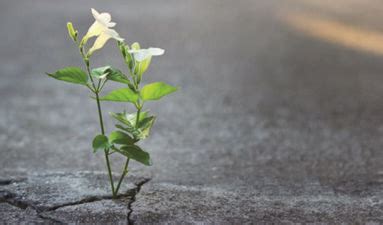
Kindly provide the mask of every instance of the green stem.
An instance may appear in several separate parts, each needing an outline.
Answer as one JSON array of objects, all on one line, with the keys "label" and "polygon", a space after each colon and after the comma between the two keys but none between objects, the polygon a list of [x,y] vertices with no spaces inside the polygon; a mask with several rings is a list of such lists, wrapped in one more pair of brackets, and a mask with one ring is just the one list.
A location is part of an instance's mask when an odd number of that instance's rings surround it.
[{"label": "green stem", "polygon": [[[107,149],[104,150],[105,156],[108,172],[109,178],[111,186],[113,198],[116,198],[117,193],[115,192],[113,179],[112,174],[109,157],[109,150]],[[101,132],[104,136],[105,134],[105,132],[104,127],[102,114],[101,107],[100,103],[99,96],[98,92],[95,92],[97,104],[99,117],[100,124],[101,130]]]},{"label": "green stem", "polygon": [[141,108],[137,108],[136,120],[136,124],[135,125],[137,129],[139,121],[139,120]]},{"label": "green stem", "polygon": [[[105,132],[103,120],[101,106],[99,96],[99,84],[97,89],[94,82],[94,81],[91,75],[89,63],[89,59],[88,59],[85,58],[82,49],[81,52],[82,53],[89,77],[90,77],[96,98],[97,105],[99,118],[99,121],[102,135],[105,135]],[[109,155],[109,149],[106,149],[104,150],[105,156],[108,172],[109,178],[112,191],[113,198],[116,198],[116,191],[115,193],[113,178],[110,164]]]},{"label": "green stem", "polygon": [[117,194],[119,190],[121,184],[124,178],[128,172],[127,170],[129,162],[129,160],[131,159],[127,158],[122,174],[120,178],[117,186],[115,192]]},{"label": "green stem", "polygon": [[[105,156],[108,172],[109,178],[111,186],[113,198],[115,198],[117,193],[115,192],[113,179],[112,174],[109,157],[109,150],[107,149],[104,150]],[[105,134],[105,133],[103,121],[101,107],[98,92],[96,92],[96,98],[98,110],[100,124],[101,130],[101,132],[104,136]]]}]

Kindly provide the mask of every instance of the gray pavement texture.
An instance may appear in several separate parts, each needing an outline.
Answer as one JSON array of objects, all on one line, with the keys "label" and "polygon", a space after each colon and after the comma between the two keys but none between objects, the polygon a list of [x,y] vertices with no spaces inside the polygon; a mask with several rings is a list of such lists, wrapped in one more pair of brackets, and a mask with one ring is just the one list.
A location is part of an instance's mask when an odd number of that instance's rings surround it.
[{"label": "gray pavement texture", "polygon": [[[363,42],[364,35],[382,34],[382,4],[376,0],[356,1],[247,0],[145,1],[73,1],[20,0],[0,2],[0,224],[86,223],[113,224],[181,224],[336,223],[383,223],[383,100],[382,54],[377,54],[380,46],[362,49],[366,45],[379,39],[371,38]],[[67,35],[66,22],[71,21],[83,34],[92,22],[90,7],[112,13],[116,28],[129,44],[138,40],[142,46],[163,47],[166,51],[165,56],[154,58],[144,82],[163,81],[181,87],[181,91],[159,102],[146,105],[158,117],[152,136],[141,145],[152,154],[153,165],[149,168],[133,163],[122,193],[117,200],[111,200],[103,155],[92,153],[90,145],[93,136],[99,132],[95,103],[90,99],[87,90],[48,78],[43,74],[65,66],[81,66],[80,57]],[[323,31],[337,41],[330,41],[312,36],[317,30],[306,33],[289,25],[288,14],[313,19],[313,15],[336,23],[318,23]],[[108,64],[125,68],[115,46],[111,42],[94,57],[93,66]],[[107,131],[112,130],[113,123],[106,113],[133,109],[122,104],[104,103],[103,107]],[[123,162],[122,158],[112,157],[113,170],[119,173]],[[346,24],[359,29],[332,29],[329,24]],[[359,38],[364,45],[346,39],[351,36]],[[343,39],[335,36],[343,32]],[[363,31],[363,36],[354,34]]]}]

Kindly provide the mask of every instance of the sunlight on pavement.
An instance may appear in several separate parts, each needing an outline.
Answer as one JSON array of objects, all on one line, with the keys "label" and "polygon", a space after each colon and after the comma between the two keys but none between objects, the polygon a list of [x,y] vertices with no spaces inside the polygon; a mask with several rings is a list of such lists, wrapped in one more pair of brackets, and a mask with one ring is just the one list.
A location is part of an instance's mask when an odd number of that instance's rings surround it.
[{"label": "sunlight on pavement", "polygon": [[367,11],[371,11],[371,6],[375,6],[372,8],[381,10],[382,6],[381,5],[381,0],[337,0],[336,1],[332,0],[287,0],[290,6],[294,5],[295,6],[302,7],[308,9],[313,9],[317,11],[322,10],[333,13],[340,14],[345,14],[354,15],[362,13]]},{"label": "sunlight on pavement", "polygon": [[334,20],[314,15],[299,13],[285,13],[281,15],[281,20],[294,29],[313,37],[332,43],[337,44],[357,50],[376,54],[383,55],[383,32],[380,32],[361,28]]}]

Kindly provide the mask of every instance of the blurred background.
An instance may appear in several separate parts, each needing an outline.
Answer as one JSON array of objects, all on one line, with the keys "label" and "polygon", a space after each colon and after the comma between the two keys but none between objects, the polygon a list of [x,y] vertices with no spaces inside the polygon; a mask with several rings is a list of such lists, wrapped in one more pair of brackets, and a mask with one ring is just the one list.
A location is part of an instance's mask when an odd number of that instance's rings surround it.
[{"label": "blurred background", "polygon": [[[98,0],[66,1],[28,0],[9,1],[1,0],[0,5],[0,169],[4,172],[11,170],[39,172],[52,171],[105,171],[103,154],[92,154],[91,143],[93,136],[99,132],[96,105],[87,89],[54,80],[43,74],[67,66],[82,66],[81,58],[67,34],[66,22],[71,21],[83,36],[93,21],[91,6],[101,12],[111,12],[117,30],[127,43],[140,42],[142,47],[160,47],[166,50],[165,56],[153,58],[150,69],[144,76],[144,82],[163,81],[181,88],[177,93],[165,98],[159,103],[150,103],[146,105],[158,118],[150,138],[141,145],[151,153],[154,165],[148,168],[132,163],[134,174],[151,173],[156,180],[180,184],[219,186],[229,189],[243,188],[267,190],[267,182],[274,182],[286,187],[289,182],[303,186],[308,180],[334,186],[345,180],[356,179],[377,186],[382,185],[383,107],[383,28],[382,24],[383,6],[379,0],[283,0],[241,0],[131,1],[122,0],[104,1]],[[92,66],[114,65],[126,71],[114,41],[109,41],[102,51],[96,52]],[[102,103],[108,132],[112,130],[114,122],[106,113],[112,111],[129,110],[131,106],[115,103]],[[117,157],[113,159],[113,168],[119,171],[123,160]]]}]

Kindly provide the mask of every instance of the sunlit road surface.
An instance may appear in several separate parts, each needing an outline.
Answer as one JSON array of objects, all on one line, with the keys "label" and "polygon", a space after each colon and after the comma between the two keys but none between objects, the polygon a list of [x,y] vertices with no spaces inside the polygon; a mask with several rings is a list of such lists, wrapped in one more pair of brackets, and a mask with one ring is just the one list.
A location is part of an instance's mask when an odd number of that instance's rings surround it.
[{"label": "sunlit road surface", "polygon": [[[341,20],[328,15],[323,15],[313,10],[286,10],[281,11],[280,18],[283,21],[289,26],[299,32],[317,39],[356,50],[379,55],[383,55],[383,32],[376,28],[363,27],[357,24],[353,24],[352,22],[343,22]],[[350,3],[341,1],[341,4],[333,7],[331,2],[326,4],[320,1],[312,0],[314,1],[302,1],[303,4],[318,6],[319,8],[323,8],[336,15],[338,13],[344,13],[344,9],[350,8],[354,10],[348,13],[350,17],[356,11],[360,10],[358,7],[366,6],[367,2],[361,5],[361,1],[354,2],[350,1]],[[363,13],[369,13],[369,6],[366,11]]]},{"label": "sunlit road surface", "polygon": [[283,17],[290,26],[298,31],[318,39],[326,41],[334,44],[339,45],[356,50],[381,55],[383,54],[383,33],[369,30],[365,29],[361,29],[357,27],[324,18],[318,17],[314,15],[297,14],[287,15]]},{"label": "sunlit road surface", "polygon": [[[120,33],[129,42],[140,41],[143,46],[157,46],[166,49],[165,56],[156,58],[145,78],[149,82],[161,80],[181,87],[180,92],[163,100],[162,104],[152,103],[147,106],[159,117],[152,136],[143,146],[151,153],[154,165],[150,168],[133,165],[133,173],[151,173],[155,181],[186,185],[199,185],[243,192],[254,191],[273,195],[291,193],[296,186],[311,189],[305,184],[312,182],[334,190],[343,190],[345,194],[360,193],[382,199],[383,181],[383,4],[377,0],[322,1],[318,0],[253,1],[156,1],[133,2],[119,1],[82,1],[81,6],[75,1],[25,1],[0,2],[0,92],[2,99],[0,103],[0,168],[39,171],[105,170],[103,156],[93,154],[90,148],[91,139],[98,131],[95,103],[87,98],[89,94],[84,90],[49,79],[42,74],[66,65],[80,65],[80,58],[66,35],[65,24],[69,20],[84,33],[91,21],[89,7],[112,12]],[[113,44],[109,43],[104,51],[96,56],[95,66],[105,62],[122,67],[122,63]],[[123,109],[112,103],[104,103],[105,113]],[[117,170],[122,160],[114,159],[113,167]],[[110,119],[106,129],[114,129]]]}]

